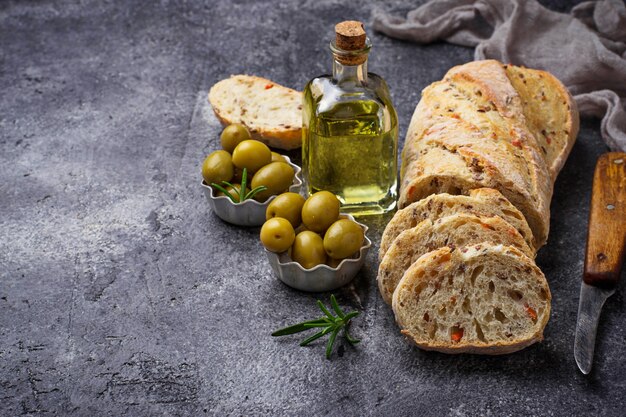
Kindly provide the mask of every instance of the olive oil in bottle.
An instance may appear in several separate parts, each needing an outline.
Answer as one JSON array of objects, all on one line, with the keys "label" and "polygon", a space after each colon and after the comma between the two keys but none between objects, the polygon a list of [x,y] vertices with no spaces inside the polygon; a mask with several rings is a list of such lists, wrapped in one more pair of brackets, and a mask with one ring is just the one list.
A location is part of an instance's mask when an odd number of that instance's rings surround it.
[{"label": "olive oil in bottle", "polygon": [[356,215],[383,213],[395,208],[397,193],[397,149],[398,135],[397,118],[386,83],[380,76],[367,72],[367,58],[371,45],[360,22],[346,21],[335,26],[336,39],[329,45],[334,58],[332,75],[325,75],[312,79],[304,88],[303,123],[303,170],[308,193],[326,190],[336,194],[342,204],[342,211]]}]

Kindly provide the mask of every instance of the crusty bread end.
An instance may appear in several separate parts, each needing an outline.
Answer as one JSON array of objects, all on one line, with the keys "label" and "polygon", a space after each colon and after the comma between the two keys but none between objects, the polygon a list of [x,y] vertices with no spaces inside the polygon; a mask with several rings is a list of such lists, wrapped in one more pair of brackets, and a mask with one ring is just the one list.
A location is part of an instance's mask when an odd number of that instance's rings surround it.
[{"label": "crusty bread end", "polygon": [[229,78],[216,83],[209,91],[208,99],[216,116],[222,124],[241,123],[249,129],[253,138],[261,141],[272,147],[287,150],[291,150],[301,147],[302,105],[302,93],[298,91],[282,86],[270,80],[260,77],[244,75],[234,75]]}]

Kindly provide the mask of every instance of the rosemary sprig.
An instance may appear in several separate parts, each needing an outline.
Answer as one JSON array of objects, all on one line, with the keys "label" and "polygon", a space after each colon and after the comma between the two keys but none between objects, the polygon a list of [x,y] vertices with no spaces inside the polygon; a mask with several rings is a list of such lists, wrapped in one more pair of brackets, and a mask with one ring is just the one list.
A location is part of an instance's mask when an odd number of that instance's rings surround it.
[{"label": "rosemary sprig", "polygon": [[317,300],[317,304],[324,314],[321,318],[306,321],[280,329],[271,334],[274,336],[283,336],[302,332],[314,328],[320,328],[321,330],[301,342],[299,346],[305,346],[318,339],[330,333],[330,336],[326,346],[326,358],[330,359],[334,343],[339,332],[343,329],[343,334],[346,340],[352,345],[359,344],[360,340],[352,338],[348,332],[348,326],[351,319],[356,317],[360,314],[357,310],[345,314],[340,308],[334,295],[330,295],[330,299],[331,307],[338,316],[334,316],[320,300]]},{"label": "rosemary sprig", "polygon": [[[232,202],[236,204],[252,198],[260,192],[267,190],[267,187],[262,185],[257,187],[246,193],[247,179],[247,169],[244,167],[242,175],[241,185],[239,190],[231,183],[227,181],[222,181],[221,185],[216,183],[211,183],[211,186],[215,188],[229,198]],[[231,195],[227,188],[231,188],[237,192],[236,196]]]}]

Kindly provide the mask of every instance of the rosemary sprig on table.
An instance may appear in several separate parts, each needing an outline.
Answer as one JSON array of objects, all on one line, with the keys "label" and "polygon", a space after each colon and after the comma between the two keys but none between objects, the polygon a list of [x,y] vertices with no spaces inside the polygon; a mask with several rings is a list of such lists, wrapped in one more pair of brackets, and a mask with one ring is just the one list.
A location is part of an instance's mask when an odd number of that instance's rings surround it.
[{"label": "rosemary sprig on table", "polygon": [[[267,187],[262,185],[257,187],[246,193],[247,179],[247,169],[243,168],[241,184],[239,190],[231,183],[227,181],[222,181],[222,185],[214,183],[211,183],[211,187],[212,186],[229,198],[232,202],[236,204],[252,198],[260,192],[267,190]],[[227,188],[231,188],[237,192],[237,197],[231,195]]]},{"label": "rosemary sprig on table", "polygon": [[272,333],[272,336],[283,336],[297,333],[316,328],[322,329],[313,335],[303,340],[299,346],[305,346],[318,339],[328,334],[330,334],[326,347],[326,358],[330,359],[334,343],[339,332],[343,329],[343,334],[346,340],[352,345],[359,344],[360,340],[352,338],[348,332],[348,326],[351,319],[356,317],[360,314],[357,310],[345,314],[340,308],[334,295],[330,295],[330,299],[331,307],[338,316],[334,316],[320,300],[316,300],[318,305],[325,315],[317,319],[306,321],[290,326],[283,328]]}]

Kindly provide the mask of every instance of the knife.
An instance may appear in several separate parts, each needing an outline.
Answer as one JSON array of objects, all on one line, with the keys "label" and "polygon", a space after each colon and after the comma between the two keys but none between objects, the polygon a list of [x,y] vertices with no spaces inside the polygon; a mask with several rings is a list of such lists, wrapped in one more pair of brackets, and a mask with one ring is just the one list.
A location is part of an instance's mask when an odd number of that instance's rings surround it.
[{"label": "knife", "polygon": [[601,310],[606,300],[615,292],[624,260],[626,241],[626,153],[613,152],[604,154],[598,159],[594,174],[585,261],[580,296],[574,348],[574,356],[577,364],[583,374],[589,374],[592,365],[597,328]]}]

